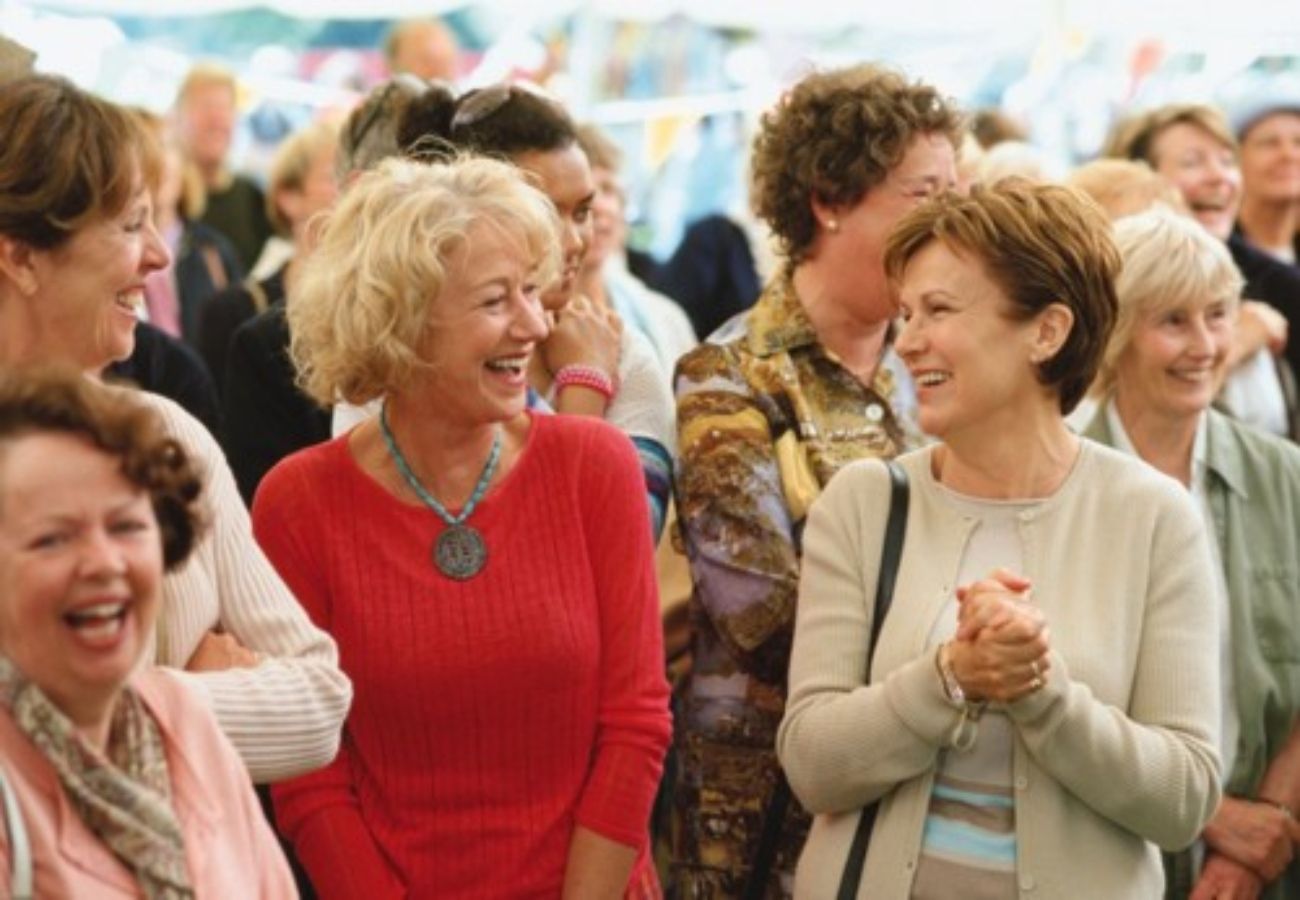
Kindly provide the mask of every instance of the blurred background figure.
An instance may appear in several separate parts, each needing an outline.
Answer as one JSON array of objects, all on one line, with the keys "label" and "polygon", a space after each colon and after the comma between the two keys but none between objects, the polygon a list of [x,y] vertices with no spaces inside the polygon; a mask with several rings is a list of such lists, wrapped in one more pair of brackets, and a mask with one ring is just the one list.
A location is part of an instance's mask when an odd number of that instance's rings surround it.
[{"label": "blurred background figure", "polygon": [[440,80],[453,83],[459,74],[459,46],[454,33],[447,25],[437,19],[419,19],[400,22],[392,28],[385,39],[384,52],[391,75],[407,73],[426,81]]},{"label": "blurred background figure", "polygon": [[1300,324],[1300,271],[1265,254],[1232,231],[1241,202],[1242,181],[1236,142],[1222,112],[1205,104],[1169,104],[1117,124],[1107,141],[1106,155],[1144,161],[1179,190],[1195,219],[1217,239],[1225,242],[1244,281],[1244,298],[1263,302],[1243,304],[1230,358],[1226,399],[1236,416],[1273,433],[1294,436],[1298,408],[1294,387],[1294,374],[1300,366],[1300,339],[1289,341],[1288,334]]},{"label": "blurred background figure", "polygon": [[30,50],[0,34],[0,84],[30,73],[37,55]]},{"label": "blurred background figure", "polygon": [[1261,98],[1237,111],[1234,123],[1239,146],[1243,185],[1243,195],[1237,223],[1237,232],[1254,246],[1293,267],[1300,263],[1300,93],[1287,99]]},{"label": "blurred background figure", "polygon": [[695,334],[703,340],[735,316],[751,308],[761,293],[762,284],[754,252],[745,229],[726,215],[716,214],[703,217],[687,226],[681,241],[668,260],[654,269],[649,284],[654,288],[676,301],[687,314]]},{"label": "blurred background figure", "polygon": [[1002,110],[986,107],[975,111],[971,116],[970,131],[981,150],[989,150],[1004,142],[1026,142],[1029,138],[1027,129],[1017,120]]},{"label": "blurred background figure", "polygon": [[154,222],[172,254],[171,264],[159,272],[151,274],[145,284],[146,311],[150,322],[170,335],[195,345],[200,317],[204,308],[213,295],[240,280],[244,274],[232,243],[221,233],[200,221],[206,206],[206,188],[196,166],[187,160],[183,150],[170,133],[163,118],[139,109],[136,113],[149,138],[145,146],[145,173],[152,195]]},{"label": "blurred background figure", "polygon": [[640,332],[655,350],[666,379],[670,379],[677,360],[698,343],[689,318],[675,301],[649,288],[628,270],[626,250],[627,229],[625,192],[619,176],[622,153],[609,137],[591,123],[578,127],[578,140],[589,161],[596,188],[592,209],[593,233],[577,284],[578,290],[595,301],[612,307],[628,326]]},{"label": "blurred background figure", "polygon": [[1058,180],[1059,175],[1054,164],[1040,149],[1025,141],[1006,140],[984,150],[974,167],[976,183],[992,184],[1001,179],[1014,176],[1038,182],[1053,182]]},{"label": "blurred background figure", "polygon": [[261,188],[250,177],[229,171],[228,162],[236,121],[238,85],[234,74],[223,67],[208,62],[192,67],[178,90],[173,110],[177,136],[190,162],[198,169],[207,195],[201,221],[226,237],[235,248],[242,273],[253,268],[267,239],[273,234]]},{"label": "blurred background figure", "polygon": [[1091,161],[1075,169],[1065,180],[1066,184],[1087,194],[1098,204],[1112,221],[1130,215],[1143,212],[1160,203],[1183,214],[1190,214],[1182,195],[1174,185],[1156,173],[1144,161],[1106,158]]},{"label": "blurred background figure", "polygon": [[331,123],[317,122],[295,132],[278,147],[272,163],[266,196],[268,215],[279,236],[288,240],[290,251],[289,258],[265,279],[234,285],[218,294],[202,307],[198,317],[194,340],[221,392],[225,391],[227,354],[233,332],[244,322],[282,300],[292,284],[302,260],[310,251],[310,225],[316,215],[328,209],[337,195],[337,175],[335,169],[338,128]]}]

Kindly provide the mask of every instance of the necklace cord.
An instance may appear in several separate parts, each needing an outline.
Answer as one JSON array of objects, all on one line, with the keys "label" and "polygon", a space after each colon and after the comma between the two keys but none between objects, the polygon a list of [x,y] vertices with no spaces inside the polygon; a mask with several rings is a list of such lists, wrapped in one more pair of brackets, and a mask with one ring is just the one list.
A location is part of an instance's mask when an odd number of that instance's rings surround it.
[{"label": "necklace cord", "polygon": [[495,431],[492,446],[482,471],[470,497],[458,515],[454,516],[425,488],[416,476],[397,444],[387,418],[387,406],[385,402],[381,408],[379,417],[381,432],[390,455],[403,478],[420,500],[438,516],[449,527],[459,526],[469,518],[483,497],[499,464],[502,441],[500,428]]}]

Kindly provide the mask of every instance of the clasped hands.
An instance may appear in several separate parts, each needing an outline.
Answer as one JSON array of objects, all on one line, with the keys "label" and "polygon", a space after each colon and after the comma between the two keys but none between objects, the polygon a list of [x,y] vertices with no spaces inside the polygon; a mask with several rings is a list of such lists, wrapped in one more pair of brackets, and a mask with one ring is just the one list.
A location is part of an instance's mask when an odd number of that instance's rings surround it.
[{"label": "clasped hands", "polygon": [[1039,689],[1045,684],[1050,668],[1050,636],[1044,614],[1030,599],[1031,581],[1000,567],[984,578],[957,589],[958,629],[948,648],[948,659],[953,674],[969,702],[1012,703]]},{"label": "clasped hands", "polygon": [[1276,806],[1247,799],[1225,796],[1203,835],[1207,846],[1207,856],[1199,878],[1189,900],[1253,900],[1270,884],[1282,875],[1293,859],[1296,844],[1300,842],[1300,824]]}]

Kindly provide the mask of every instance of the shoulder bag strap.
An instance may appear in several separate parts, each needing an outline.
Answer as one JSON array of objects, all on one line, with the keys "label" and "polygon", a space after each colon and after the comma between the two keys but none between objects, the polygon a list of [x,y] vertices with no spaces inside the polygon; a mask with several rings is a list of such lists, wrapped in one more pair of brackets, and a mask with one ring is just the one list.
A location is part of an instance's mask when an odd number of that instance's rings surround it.
[{"label": "shoulder bag strap", "polygon": [[[884,539],[866,667],[868,682],[877,642],[892,599],[903,544],[909,504],[909,486],[906,474],[896,462],[887,462],[891,479],[891,504]],[[862,810],[845,866],[836,900],[855,900],[862,877],[866,855],[879,803],[871,803]]]},{"label": "shoulder bag strap", "polygon": [[34,896],[32,859],[29,841],[21,812],[15,795],[5,776],[4,770],[0,767],[0,801],[3,805],[3,821],[10,849],[10,895],[16,900],[31,900]]},{"label": "shoulder bag strap", "polygon": [[[875,646],[892,598],[895,578],[900,556],[907,516],[909,494],[907,477],[903,469],[891,460],[886,463],[891,479],[891,497],[882,553],[880,573],[875,594],[872,627],[868,648],[867,669],[869,673]],[[743,900],[762,900],[774,861],[778,842],[790,803],[791,791],[784,772],[779,772],[777,782],[764,814],[763,827],[742,895]],[[871,825],[867,823],[860,852],[858,848],[859,837],[864,833],[863,821],[868,818],[864,810],[844,877],[848,879],[856,857],[856,873],[852,881],[854,893],[860,876]],[[874,807],[870,813],[874,821]]]}]

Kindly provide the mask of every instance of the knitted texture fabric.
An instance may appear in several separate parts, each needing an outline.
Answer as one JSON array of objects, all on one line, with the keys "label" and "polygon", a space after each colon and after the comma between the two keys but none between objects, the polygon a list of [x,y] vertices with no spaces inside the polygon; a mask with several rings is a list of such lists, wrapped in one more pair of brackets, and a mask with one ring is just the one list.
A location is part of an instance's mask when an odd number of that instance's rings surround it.
[{"label": "knitted texture fabric", "polygon": [[469,581],[452,582],[435,569],[429,551],[444,526],[429,509],[400,501],[356,466],[346,436],[289,457],[264,479],[255,503],[254,520],[259,540],[316,622],[333,634],[356,691],[338,760],[322,771],[275,787],[277,818],[324,897],[343,896],[558,896],[575,825],[643,851],[634,876],[645,864],[646,825],[670,730],[651,542],[645,527],[644,479],[628,438],[601,422],[581,417],[533,415],[526,443],[514,466],[486,496],[469,520],[488,545],[487,567]]}]

